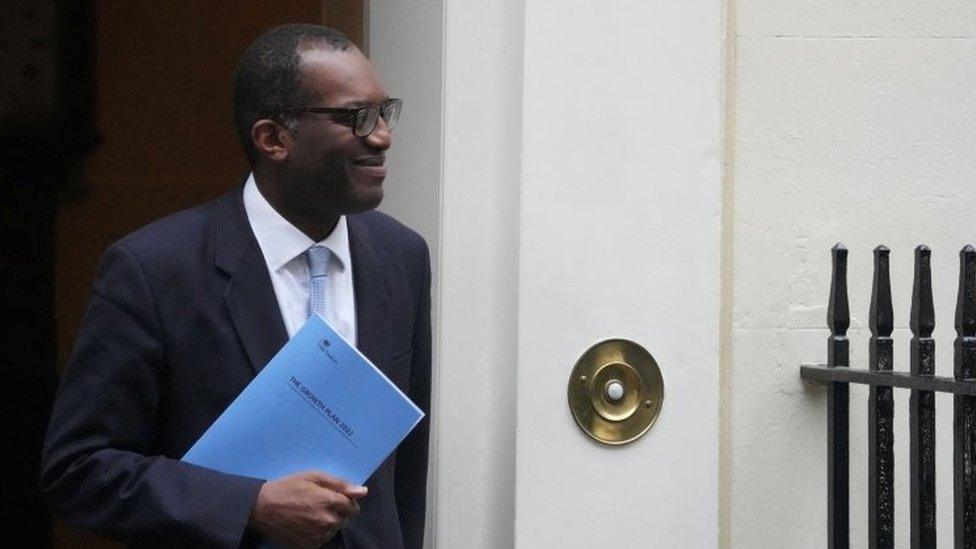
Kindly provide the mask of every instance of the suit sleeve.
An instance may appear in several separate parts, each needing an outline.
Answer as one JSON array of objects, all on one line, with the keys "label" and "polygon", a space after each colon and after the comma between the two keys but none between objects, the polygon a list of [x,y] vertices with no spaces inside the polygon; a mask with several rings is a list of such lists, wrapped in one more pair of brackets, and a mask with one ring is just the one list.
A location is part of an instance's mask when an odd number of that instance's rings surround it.
[{"label": "suit sleeve", "polygon": [[160,455],[158,432],[161,386],[164,382],[166,354],[152,293],[136,257],[118,243],[107,251],[102,260],[76,346],[59,387],[45,443],[42,464],[41,487],[51,506],[71,524],[128,541],[163,546],[238,547],[262,481],[224,474]]},{"label": "suit sleeve", "polygon": [[430,296],[431,276],[429,250],[424,243],[422,257],[423,265],[413,339],[413,350],[410,374],[410,397],[427,415],[398,448],[396,456],[395,483],[396,500],[404,542],[407,549],[419,549],[423,547],[424,538],[429,432],[431,412],[430,400],[431,388],[431,343]]}]

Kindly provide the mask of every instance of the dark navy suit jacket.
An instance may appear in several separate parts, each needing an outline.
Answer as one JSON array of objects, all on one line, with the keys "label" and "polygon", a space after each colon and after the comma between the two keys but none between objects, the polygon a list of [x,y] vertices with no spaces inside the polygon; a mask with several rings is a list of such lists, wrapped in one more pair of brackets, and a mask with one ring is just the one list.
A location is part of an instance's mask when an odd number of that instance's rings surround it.
[{"label": "dark navy suit jacket", "polygon": [[[264,259],[247,220],[240,187],[215,201],[163,218],[121,239],[104,253],[76,345],[59,388],[45,445],[40,483],[52,506],[70,523],[147,547],[234,547],[251,545],[257,538],[245,528],[262,480],[228,475],[178,460],[288,339]],[[420,236],[381,212],[370,212],[348,216],[360,350],[423,409],[429,412],[431,347],[430,336],[430,272],[428,247]],[[361,502],[361,515],[347,524],[335,545],[353,549],[418,549],[422,547],[428,446],[428,420],[424,420],[366,483],[370,492]]]}]

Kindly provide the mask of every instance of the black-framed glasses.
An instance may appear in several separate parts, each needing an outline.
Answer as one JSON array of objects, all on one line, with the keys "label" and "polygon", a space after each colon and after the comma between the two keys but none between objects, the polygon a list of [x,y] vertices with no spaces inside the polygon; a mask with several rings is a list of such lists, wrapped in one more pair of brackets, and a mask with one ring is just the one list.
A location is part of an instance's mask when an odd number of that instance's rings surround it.
[{"label": "black-framed glasses", "polygon": [[279,112],[306,112],[336,115],[350,122],[354,133],[357,137],[368,137],[375,129],[378,121],[381,116],[388,128],[393,130],[399,119],[402,107],[402,99],[392,98],[378,106],[370,106],[354,108],[341,108],[317,106],[294,106],[283,109]]}]

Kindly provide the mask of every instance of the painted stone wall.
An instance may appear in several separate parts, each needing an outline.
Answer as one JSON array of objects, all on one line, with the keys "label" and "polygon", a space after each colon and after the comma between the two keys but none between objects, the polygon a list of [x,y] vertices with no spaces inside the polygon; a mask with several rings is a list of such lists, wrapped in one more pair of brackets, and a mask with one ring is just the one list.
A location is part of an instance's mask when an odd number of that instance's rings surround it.
[{"label": "painted stone wall", "polygon": [[[932,248],[938,373],[951,376],[953,327],[959,248],[976,240],[976,63],[976,8],[960,0],[942,2],[807,0],[734,0],[735,57],[734,124],[731,128],[733,201],[731,205],[733,264],[731,394],[731,509],[729,538],[733,547],[749,548],[826,546],[826,391],[821,387],[802,383],[797,370],[800,362],[826,362],[826,318],[831,245],[841,240],[850,248],[851,358],[854,367],[867,367],[867,317],[871,287],[872,248],[881,243],[890,247],[895,320],[895,370],[907,370],[913,247],[923,242]],[[853,547],[867,547],[867,388],[851,389],[851,518]],[[938,532],[940,545],[952,544],[952,475],[951,396],[937,397]],[[909,546],[907,391],[896,390],[896,546]]]}]

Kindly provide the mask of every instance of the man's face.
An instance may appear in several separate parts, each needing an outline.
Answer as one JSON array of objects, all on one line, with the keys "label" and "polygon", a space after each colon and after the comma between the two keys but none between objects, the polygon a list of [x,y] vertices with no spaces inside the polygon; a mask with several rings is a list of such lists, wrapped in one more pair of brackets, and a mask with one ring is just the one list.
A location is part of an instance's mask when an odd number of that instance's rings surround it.
[{"label": "man's face", "polygon": [[[294,137],[286,165],[288,179],[286,192],[294,205],[323,213],[349,214],[372,209],[379,204],[383,196],[382,184],[386,174],[384,153],[392,144],[392,135],[381,118],[372,133],[364,138],[355,136],[350,121],[330,114],[298,113],[298,132],[291,132]],[[314,48],[302,52],[302,83],[310,98],[307,106],[320,106],[338,108],[351,108],[382,105],[390,97],[379,81],[370,62],[355,47],[340,52]]]}]

